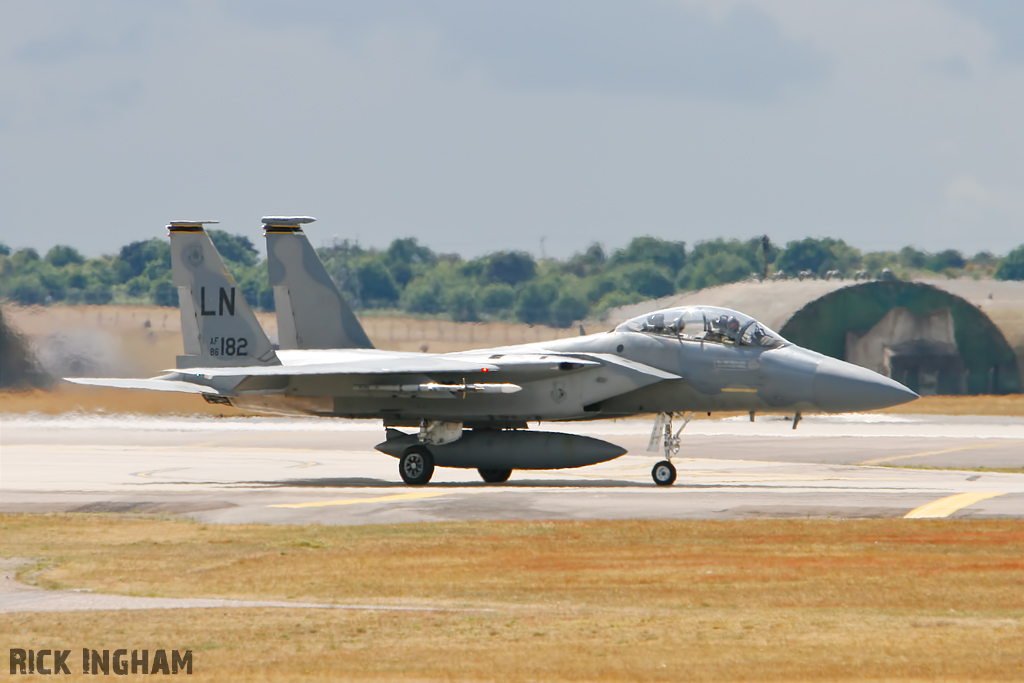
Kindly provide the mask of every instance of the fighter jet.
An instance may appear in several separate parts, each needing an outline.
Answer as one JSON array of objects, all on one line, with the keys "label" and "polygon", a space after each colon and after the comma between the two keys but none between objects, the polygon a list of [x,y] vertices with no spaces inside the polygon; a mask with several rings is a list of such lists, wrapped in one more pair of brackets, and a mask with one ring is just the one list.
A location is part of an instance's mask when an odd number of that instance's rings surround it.
[{"label": "fighter jet", "polygon": [[918,395],[883,375],[794,345],[749,315],[720,307],[692,306],[655,311],[623,323],[607,332],[551,341],[444,354],[396,352],[375,349],[301,228],[315,219],[307,217],[268,217],[263,220],[279,331],[279,348],[275,349],[233,281],[204,227],[214,221],[174,221],[169,224],[173,283],[178,289],[185,354],[177,358],[176,368],[150,379],[68,378],[79,384],[193,393],[209,401],[260,413],[382,419],[386,439],[375,448],[398,459],[400,477],[409,485],[427,485],[436,467],[475,468],[486,483],[507,482],[513,470],[576,468],[613,459],[625,453],[618,445],[585,436],[528,429],[529,422],[565,422],[656,415],[648,450],[665,454],[651,469],[656,485],[673,485],[677,474],[671,459],[680,451],[681,432],[694,413],[724,411],[792,412],[795,429],[803,413],[864,411],[902,404]]}]

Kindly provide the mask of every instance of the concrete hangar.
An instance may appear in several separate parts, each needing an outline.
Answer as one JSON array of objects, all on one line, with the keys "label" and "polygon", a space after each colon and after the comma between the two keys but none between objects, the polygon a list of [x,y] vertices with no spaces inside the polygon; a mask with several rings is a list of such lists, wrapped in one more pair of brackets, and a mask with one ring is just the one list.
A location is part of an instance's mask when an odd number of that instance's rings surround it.
[{"label": "concrete hangar", "polygon": [[730,308],[752,315],[798,345],[866,367],[898,380],[922,395],[964,395],[1021,393],[1024,387],[1024,282],[962,279],[852,281],[809,279],[761,282],[747,281],[680,294],[610,310],[605,322],[616,324],[657,308],[704,304]]}]

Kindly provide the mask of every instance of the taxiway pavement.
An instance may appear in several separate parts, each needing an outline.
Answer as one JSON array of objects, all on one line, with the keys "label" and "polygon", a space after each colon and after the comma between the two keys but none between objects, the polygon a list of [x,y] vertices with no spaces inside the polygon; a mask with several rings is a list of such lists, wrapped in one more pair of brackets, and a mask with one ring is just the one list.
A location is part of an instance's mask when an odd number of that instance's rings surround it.
[{"label": "taxiway pavement", "polygon": [[474,470],[436,469],[431,485],[413,489],[400,482],[396,460],[372,449],[384,437],[379,422],[274,418],[29,417],[8,415],[0,418],[0,512],[133,512],[184,515],[210,523],[376,524],[426,521],[655,518],[726,519],[757,517],[1024,517],[1024,473],[993,472],[978,468],[1024,468],[1024,419],[1007,418],[870,415],[808,416],[793,430],[789,421],[775,417],[698,420],[687,426],[676,462],[679,476],[674,487],[656,487],[649,471],[660,456],[646,451],[652,421],[630,420],[575,424],[543,424],[542,429],[585,434],[623,445],[630,453],[616,460],[576,470],[517,471],[505,485],[483,484]]}]

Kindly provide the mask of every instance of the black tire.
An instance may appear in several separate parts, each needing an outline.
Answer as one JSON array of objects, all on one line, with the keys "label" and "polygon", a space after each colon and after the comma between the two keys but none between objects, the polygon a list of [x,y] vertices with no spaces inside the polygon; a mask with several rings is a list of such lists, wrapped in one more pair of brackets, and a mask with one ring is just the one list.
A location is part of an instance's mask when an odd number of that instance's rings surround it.
[{"label": "black tire", "polygon": [[488,483],[504,483],[510,478],[512,471],[511,469],[488,469],[478,468],[478,472],[483,480]]},{"label": "black tire", "polygon": [[430,480],[434,470],[434,460],[429,450],[423,446],[413,446],[405,450],[399,461],[399,468],[400,476],[407,485],[426,485]]},{"label": "black tire", "polygon": [[659,461],[652,469],[652,477],[657,485],[662,486],[671,486],[676,480],[677,473],[675,468],[671,461]]}]

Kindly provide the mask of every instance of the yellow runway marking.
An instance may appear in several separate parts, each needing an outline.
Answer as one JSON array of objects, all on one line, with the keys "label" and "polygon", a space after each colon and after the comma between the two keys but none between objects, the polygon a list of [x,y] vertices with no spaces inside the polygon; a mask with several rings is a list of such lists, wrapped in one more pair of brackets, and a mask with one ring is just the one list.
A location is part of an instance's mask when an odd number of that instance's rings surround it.
[{"label": "yellow runway marking", "polygon": [[[318,501],[302,503],[284,504],[278,504],[267,506],[275,508],[301,508],[348,505],[366,503],[386,502],[404,500],[422,499],[450,495],[457,491],[418,491],[414,492],[365,498],[337,500],[331,501]],[[458,491],[460,493],[476,493],[476,491]]]},{"label": "yellow runway marking", "polygon": [[309,461],[303,463],[290,466],[287,468],[305,468],[319,465],[320,463],[313,461]]},{"label": "yellow runway marking", "polygon": [[957,511],[981,501],[999,496],[1006,495],[1005,492],[975,492],[958,494],[946,497],[916,508],[905,515],[904,519],[944,518]]},{"label": "yellow runway marking", "polygon": [[941,450],[913,454],[883,457],[868,460],[857,463],[859,465],[873,465],[894,460],[924,457],[962,451],[986,449],[1019,444],[1024,444],[1024,441],[1003,441],[999,443],[970,446],[965,446]]}]

